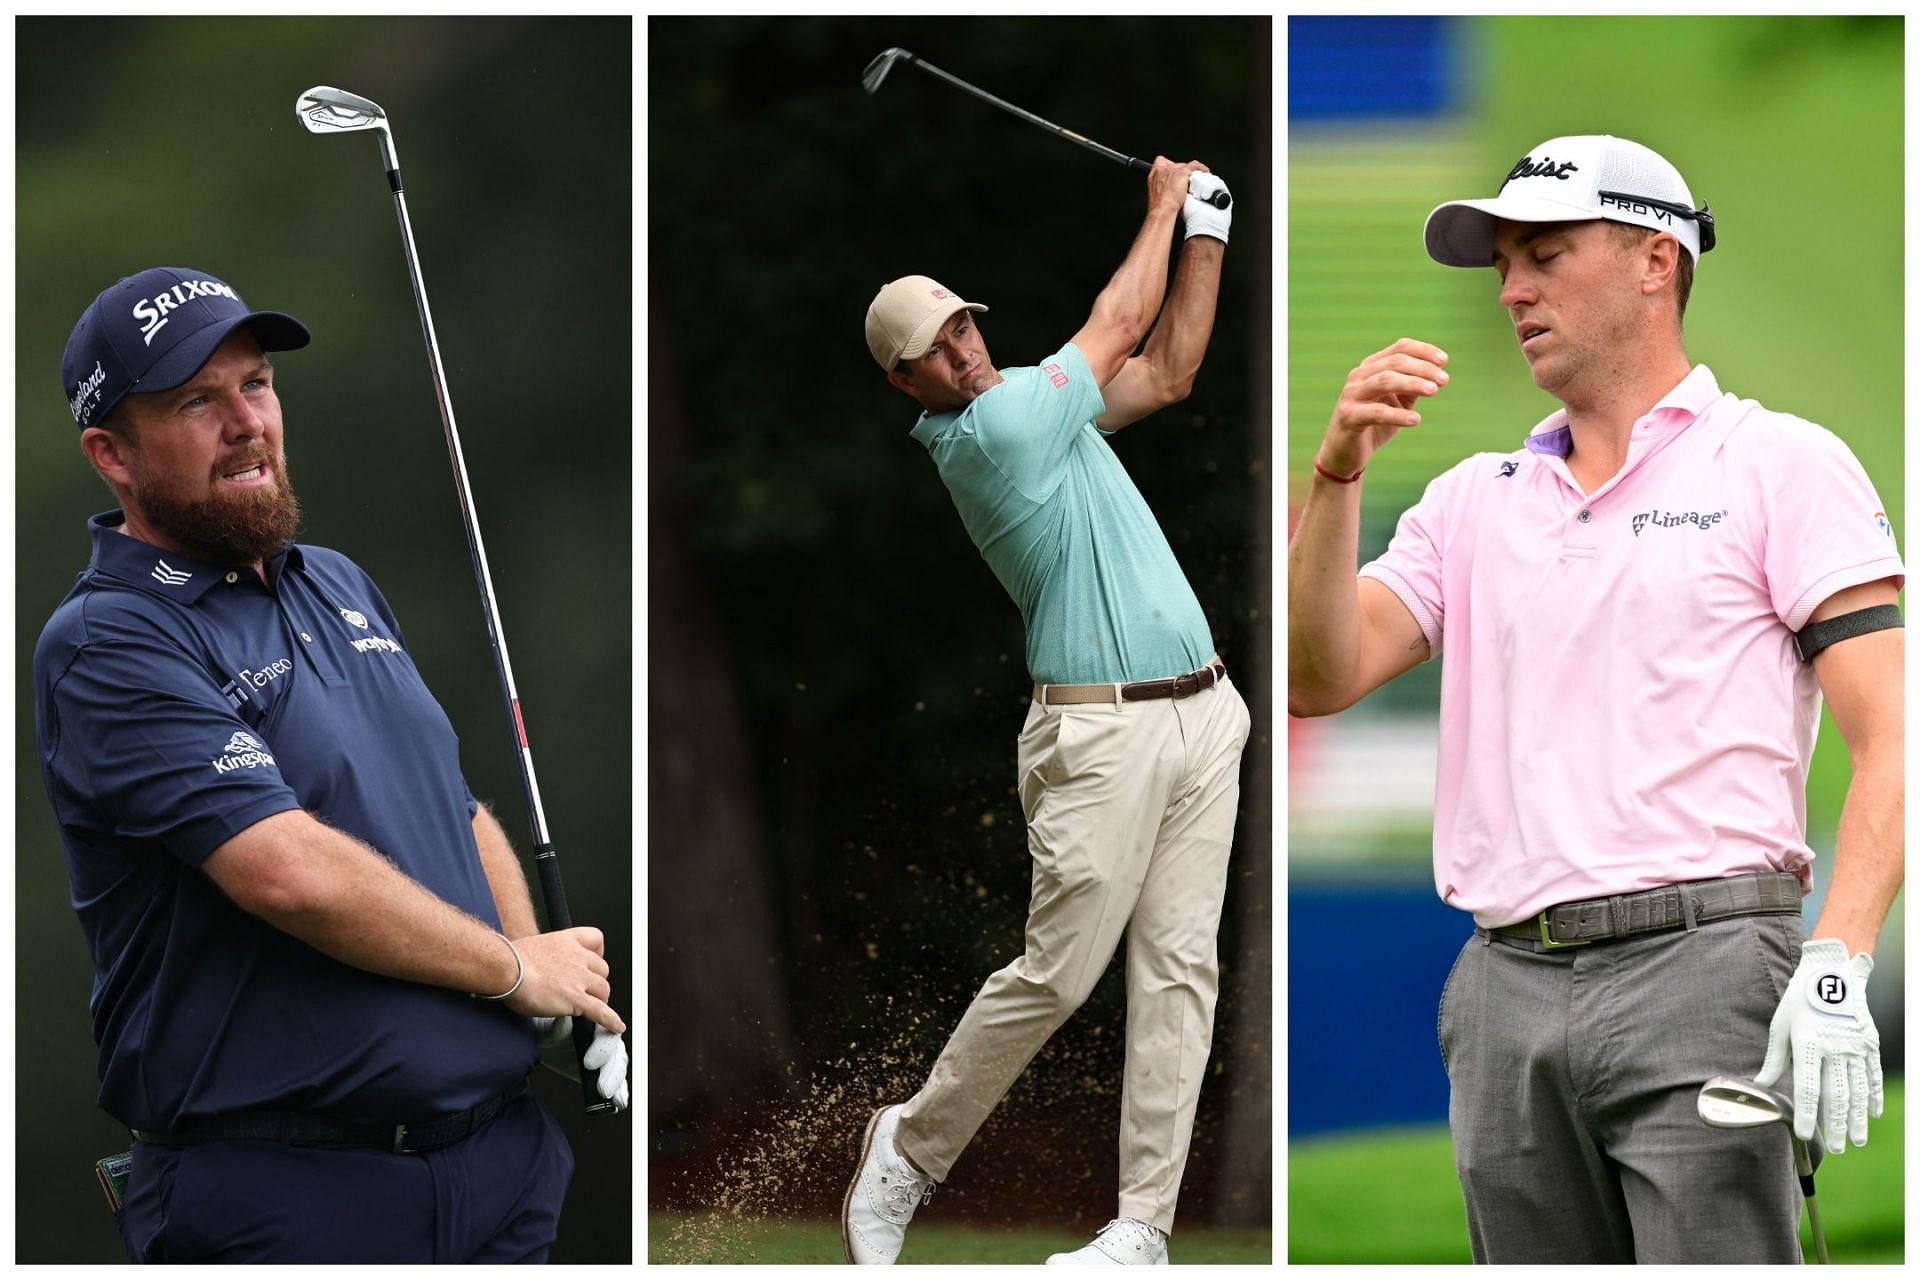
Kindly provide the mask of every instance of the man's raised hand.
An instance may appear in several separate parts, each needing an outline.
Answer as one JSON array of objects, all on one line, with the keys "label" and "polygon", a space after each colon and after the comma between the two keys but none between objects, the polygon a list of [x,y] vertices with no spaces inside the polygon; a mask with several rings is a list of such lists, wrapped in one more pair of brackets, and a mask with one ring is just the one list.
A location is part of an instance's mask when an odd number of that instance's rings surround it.
[{"label": "man's raised hand", "polygon": [[1373,453],[1404,428],[1418,425],[1421,417],[1414,407],[1420,397],[1435,395],[1448,381],[1446,353],[1430,343],[1404,338],[1385,349],[1370,355],[1349,373],[1316,460],[1322,468],[1337,475],[1356,475],[1366,466]]}]

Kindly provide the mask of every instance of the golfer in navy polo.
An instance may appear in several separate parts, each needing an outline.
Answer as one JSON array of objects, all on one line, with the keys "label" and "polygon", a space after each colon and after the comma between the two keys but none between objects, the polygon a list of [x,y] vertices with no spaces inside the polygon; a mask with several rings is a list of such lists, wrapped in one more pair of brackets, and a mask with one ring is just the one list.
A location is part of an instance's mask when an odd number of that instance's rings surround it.
[{"label": "golfer in navy polo", "polygon": [[201,271],[154,267],[102,291],[72,331],[61,371],[84,453],[121,503],[89,521],[92,560],[44,629],[34,653],[35,709],[43,778],[62,831],[74,904],[96,969],[91,1002],[103,1109],[131,1129],[133,1162],[119,1223],[131,1259],[149,1262],[544,1262],[574,1162],[561,1132],[525,1087],[544,1044],[563,1062],[569,1014],[593,1020],[598,1091],[626,1106],[626,1057],[597,929],[539,932],[521,869],[501,827],[463,782],[454,731],[415,667],[397,618],[372,580],[341,553],[293,542],[299,511],[288,476],[271,352],[307,346],[308,329],[284,313],[250,310],[231,286]]}]

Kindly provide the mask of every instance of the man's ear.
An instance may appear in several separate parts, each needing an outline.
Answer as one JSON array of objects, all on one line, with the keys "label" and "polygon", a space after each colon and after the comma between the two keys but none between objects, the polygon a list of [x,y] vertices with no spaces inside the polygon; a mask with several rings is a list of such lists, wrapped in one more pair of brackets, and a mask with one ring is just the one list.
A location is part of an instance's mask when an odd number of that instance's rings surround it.
[{"label": "man's ear", "polygon": [[130,446],[126,440],[112,432],[99,427],[92,427],[82,431],[80,439],[81,448],[92,466],[111,485],[120,488],[129,487],[131,480],[128,456]]},{"label": "man's ear", "polygon": [[894,370],[886,374],[889,384],[893,386],[912,397],[918,399],[914,381],[909,374]]},{"label": "man's ear", "polygon": [[1668,287],[1673,281],[1678,269],[1681,247],[1677,238],[1670,234],[1656,234],[1646,240],[1647,257],[1642,279],[1642,293],[1652,294]]}]

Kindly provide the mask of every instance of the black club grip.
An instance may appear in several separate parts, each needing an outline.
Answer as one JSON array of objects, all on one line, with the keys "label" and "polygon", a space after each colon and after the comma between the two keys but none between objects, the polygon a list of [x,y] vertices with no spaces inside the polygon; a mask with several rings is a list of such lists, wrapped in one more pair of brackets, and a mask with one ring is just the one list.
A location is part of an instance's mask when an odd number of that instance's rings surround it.
[{"label": "black club grip", "polygon": [[[549,929],[555,931],[572,928],[573,924],[563,883],[558,870],[556,853],[550,843],[535,847],[534,858],[547,911]],[[594,1024],[582,1015],[573,1018],[572,1031],[576,1061],[579,1065],[584,1106],[589,1114],[613,1111],[613,1103],[599,1094],[595,1084],[597,1073],[584,1066],[584,1058],[594,1039]]]}]

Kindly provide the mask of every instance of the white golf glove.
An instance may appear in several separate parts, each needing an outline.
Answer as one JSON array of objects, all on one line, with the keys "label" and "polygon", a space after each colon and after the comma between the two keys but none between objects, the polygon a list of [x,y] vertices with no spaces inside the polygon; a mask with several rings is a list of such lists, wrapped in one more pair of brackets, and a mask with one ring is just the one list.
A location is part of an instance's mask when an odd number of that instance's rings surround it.
[{"label": "white golf glove", "polygon": [[[623,1111],[629,1106],[628,1056],[621,1036],[596,1023],[594,1041],[584,1056],[583,1063],[588,1070],[597,1072],[595,1087],[600,1096],[613,1102],[616,1112]],[[572,1018],[568,1016],[533,1018],[541,1059],[546,1066],[571,1080],[579,1081],[581,1061],[576,1061],[572,1041]]]},{"label": "white golf glove", "polygon": [[1874,965],[1866,952],[1848,958],[1845,943],[1838,939],[1816,939],[1804,943],[1803,956],[1772,1019],[1765,1061],[1755,1079],[1760,1085],[1777,1086],[1791,1062],[1794,1069],[1790,1092],[1795,1102],[1794,1131],[1804,1142],[1813,1140],[1816,1121],[1824,1127],[1828,1152],[1841,1154],[1849,1140],[1860,1147],[1867,1142],[1868,1120],[1883,1114],[1884,1093],[1878,1034],[1866,1004],[1867,981]]},{"label": "white golf glove", "polygon": [[1227,243],[1232,217],[1232,205],[1223,210],[1206,203],[1203,198],[1228,189],[1221,179],[1210,173],[1195,172],[1190,175],[1188,192],[1183,208],[1186,239],[1198,235],[1207,235]]}]

